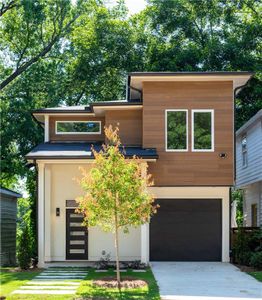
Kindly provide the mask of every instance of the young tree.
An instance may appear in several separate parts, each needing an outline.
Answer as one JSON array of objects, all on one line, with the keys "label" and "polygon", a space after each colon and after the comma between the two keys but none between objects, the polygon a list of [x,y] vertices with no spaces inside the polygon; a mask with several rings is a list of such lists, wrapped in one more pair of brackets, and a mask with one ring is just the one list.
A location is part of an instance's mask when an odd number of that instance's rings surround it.
[{"label": "young tree", "polygon": [[116,261],[118,289],[121,290],[120,280],[119,257],[119,232],[121,228],[127,234],[129,226],[137,226],[149,222],[150,218],[156,211],[157,207],[154,203],[154,197],[146,190],[146,186],[152,185],[151,176],[144,174],[141,164],[141,160],[135,157],[129,159],[125,159],[124,153],[118,134],[118,128],[114,129],[110,126],[104,130],[107,142],[101,151],[97,153],[93,148],[93,152],[95,159],[95,163],[93,168],[87,171],[82,168],[83,178],[79,181],[84,192],[84,196],[77,198],[79,205],[78,211],[84,214],[84,222],[86,226],[99,226],[103,231],[110,232],[114,234],[116,256]]}]

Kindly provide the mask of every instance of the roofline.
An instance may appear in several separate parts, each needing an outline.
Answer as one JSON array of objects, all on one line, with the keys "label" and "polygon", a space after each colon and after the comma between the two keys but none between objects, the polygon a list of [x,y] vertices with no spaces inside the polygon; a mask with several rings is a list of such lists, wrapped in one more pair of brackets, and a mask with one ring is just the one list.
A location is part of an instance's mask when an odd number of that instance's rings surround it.
[{"label": "roofline", "polygon": [[260,119],[258,118],[262,118],[262,109],[261,109],[252,117],[241,127],[236,131],[236,136],[240,135],[242,133],[247,129],[254,124],[255,124],[256,121]]},{"label": "roofline", "polygon": [[132,72],[128,73],[128,76],[138,76],[136,77],[145,76],[193,76],[199,76],[212,75],[217,76],[215,75],[226,76],[240,76],[247,75],[252,76],[256,73],[252,71],[219,71],[195,72],[191,72],[187,71],[185,72]]},{"label": "roofline", "polygon": [[[76,159],[93,160],[94,160],[94,156],[73,156],[75,155],[67,156],[30,156],[26,155],[25,158],[28,160],[59,160]],[[157,155],[146,155],[140,156],[136,155],[136,157],[143,159],[157,159],[160,157]],[[125,158],[132,158],[135,156],[133,155],[125,155]]]},{"label": "roofline", "polygon": [[22,195],[9,189],[2,187],[0,187],[0,194],[3,194],[17,198],[22,198]]},{"label": "roofline", "polygon": [[31,111],[32,114],[41,114],[52,113],[56,114],[73,113],[79,114],[88,113],[94,113],[94,107],[99,107],[104,106],[108,107],[113,106],[111,107],[118,106],[133,106],[137,105],[141,106],[143,105],[142,102],[131,102],[125,101],[127,102],[116,101],[112,102],[108,102],[104,101],[106,102],[100,102],[90,103],[89,106],[86,106],[85,109],[81,110],[59,109],[61,110],[53,109],[36,109]]}]

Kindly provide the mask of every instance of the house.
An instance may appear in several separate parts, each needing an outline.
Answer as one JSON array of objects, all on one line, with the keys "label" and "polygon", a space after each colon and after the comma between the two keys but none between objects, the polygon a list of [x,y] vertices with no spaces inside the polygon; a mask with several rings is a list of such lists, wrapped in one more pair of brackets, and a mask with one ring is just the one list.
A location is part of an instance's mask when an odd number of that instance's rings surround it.
[{"label": "house", "polygon": [[262,109],[261,109],[236,132],[236,188],[243,190],[243,204],[244,226],[253,227],[262,226]]},{"label": "house", "polygon": [[114,246],[111,234],[102,232],[99,228],[90,227],[87,231],[81,226],[82,216],[75,213],[76,203],[74,199],[83,193],[74,179],[81,176],[79,166],[90,169],[94,160],[91,150],[91,144],[99,151],[104,140],[103,126],[119,124],[121,140],[126,150],[126,158],[137,154],[142,160],[142,164],[149,164],[148,172],[153,176],[154,186],[148,188],[155,196],[160,206],[157,215],[152,218],[150,223],[137,228],[131,228],[129,234],[120,234],[120,260],[163,261],[229,261],[229,247],[230,189],[234,184],[234,96],[247,82],[253,73],[248,72],[203,72],[153,73],[129,73],[127,83],[127,100],[90,103],[85,106],[46,108],[35,110],[32,115],[45,129],[45,142],[35,147],[26,157],[28,161],[35,164],[38,170],[38,236],[39,266],[46,266],[80,264],[99,260],[103,251],[110,252],[114,260]]},{"label": "house", "polygon": [[17,209],[17,199],[22,197],[22,195],[8,189],[0,187],[0,244],[0,262],[1,266],[14,266],[16,263],[16,231]]}]

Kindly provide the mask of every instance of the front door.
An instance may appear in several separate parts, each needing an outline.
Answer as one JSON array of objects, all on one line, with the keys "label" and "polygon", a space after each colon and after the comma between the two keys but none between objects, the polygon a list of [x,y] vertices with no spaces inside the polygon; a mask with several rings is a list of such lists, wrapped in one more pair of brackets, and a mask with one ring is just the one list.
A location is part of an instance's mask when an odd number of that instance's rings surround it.
[{"label": "front door", "polygon": [[67,207],[66,212],[66,259],[69,260],[88,260],[88,231],[86,227],[82,225],[83,219],[83,215],[75,212],[75,209],[70,208],[69,210]]}]

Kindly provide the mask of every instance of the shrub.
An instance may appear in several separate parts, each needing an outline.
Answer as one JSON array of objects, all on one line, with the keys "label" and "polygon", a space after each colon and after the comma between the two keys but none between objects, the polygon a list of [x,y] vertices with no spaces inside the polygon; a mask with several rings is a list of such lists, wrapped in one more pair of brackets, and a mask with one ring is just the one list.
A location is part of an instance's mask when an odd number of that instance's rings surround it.
[{"label": "shrub", "polygon": [[251,266],[258,269],[262,269],[262,251],[257,252],[253,253],[250,259],[250,266]]},{"label": "shrub", "polygon": [[22,269],[27,269],[30,267],[31,257],[31,241],[30,236],[29,229],[27,225],[26,224],[23,230],[19,236],[18,239],[17,257],[19,266]]}]

